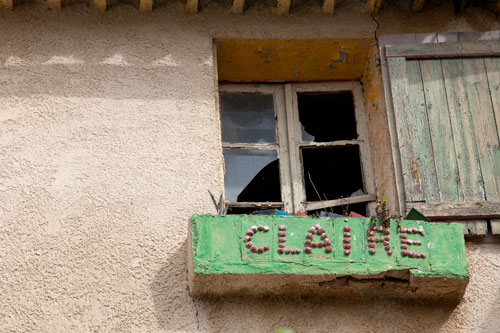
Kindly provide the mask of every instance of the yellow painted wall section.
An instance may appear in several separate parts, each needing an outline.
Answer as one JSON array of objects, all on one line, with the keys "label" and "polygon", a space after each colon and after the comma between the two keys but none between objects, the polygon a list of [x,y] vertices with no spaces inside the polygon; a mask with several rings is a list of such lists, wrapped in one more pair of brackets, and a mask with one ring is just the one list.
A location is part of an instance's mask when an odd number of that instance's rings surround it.
[{"label": "yellow painted wall section", "polygon": [[373,39],[350,39],[328,40],[216,40],[217,54],[218,76],[220,81],[237,82],[294,82],[344,80],[360,80],[365,69],[371,47],[376,43]]}]

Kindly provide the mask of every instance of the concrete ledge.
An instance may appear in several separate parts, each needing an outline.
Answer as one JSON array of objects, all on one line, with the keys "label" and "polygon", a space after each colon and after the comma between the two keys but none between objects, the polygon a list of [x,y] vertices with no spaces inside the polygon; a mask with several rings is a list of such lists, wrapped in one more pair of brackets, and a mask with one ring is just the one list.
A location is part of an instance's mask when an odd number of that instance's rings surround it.
[{"label": "concrete ledge", "polygon": [[[189,286],[192,296],[278,295],[311,295],[349,297],[379,297],[422,298],[454,302],[460,300],[468,283],[469,276],[461,224],[431,223],[420,221],[401,221],[401,229],[394,220],[388,230],[375,230],[375,240],[389,236],[385,244],[380,240],[371,245],[369,219],[341,218],[335,220],[323,218],[287,218],[263,216],[205,216],[193,216],[191,223],[188,242]],[[306,237],[315,224],[324,229],[327,238],[331,243],[331,252],[327,253],[324,248],[312,248],[311,254],[304,252]],[[269,226],[269,231],[259,230],[250,237],[257,247],[269,246],[269,250],[260,253],[251,251],[244,240],[251,226]],[[280,235],[280,226],[286,226],[286,247],[301,250],[298,254],[279,253]],[[402,246],[405,242],[411,252],[426,254],[420,258],[404,256]],[[345,252],[345,229],[349,229],[351,251],[347,256]],[[322,240],[321,235],[314,235],[312,241],[317,243]],[[412,229],[411,233],[402,233],[403,228]],[[370,252],[371,247],[375,249],[375,253]],[[390,246],[390,256],[386,246]]]}]

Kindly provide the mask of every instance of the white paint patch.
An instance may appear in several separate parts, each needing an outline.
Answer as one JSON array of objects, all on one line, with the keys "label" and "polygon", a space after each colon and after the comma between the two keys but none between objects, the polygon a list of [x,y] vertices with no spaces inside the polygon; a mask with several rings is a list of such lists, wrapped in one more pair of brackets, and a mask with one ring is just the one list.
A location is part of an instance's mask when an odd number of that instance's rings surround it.
[{"label": "white paint patch", "polygon": [[172,55],[166,55],[166,56],[160,59],[155,60],[152,64],[154,67],[158,66],[177,67],[181,65],[170,56]]},{"label": "white paint patch", "polygon": [[52,58],[41,64],[45,65],[62,64],[66,65],[79,64],[83,64],[84,62],[83,60],[76,58],[72,56],[67,57],[63,56],[53,56]]},{"label": "white paint patch", "polygon": [[116,54],[112,56],[101,62],[101,64],[113,65],[118,66],[129,66],[130,64],[124,59],[123,55],[119,54]]},{"label": "white paint patch", "polygon": [[6,59],[5,66],[25,66],[29,64],[30,63],[26,60],[19,57],[13,56],[8,56],[10,57]]}]

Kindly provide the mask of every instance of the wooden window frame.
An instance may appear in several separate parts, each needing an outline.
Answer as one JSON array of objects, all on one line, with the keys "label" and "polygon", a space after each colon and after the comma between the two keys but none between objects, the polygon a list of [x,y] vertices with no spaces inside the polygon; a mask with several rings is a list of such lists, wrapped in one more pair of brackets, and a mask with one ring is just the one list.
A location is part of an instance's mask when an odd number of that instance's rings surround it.
[{"label": "wooden window frame", "polygon": [[[281,202],[237,202],[225,201],[226,207],[258,207],[281,208],[288,212],[306,211],[357,203],[367,203],[370,211],[374,209],[375,193],[375,187],[368,136],[367,121],[361,84],[357,82],[333,82],[329,83],[296,83],[274,84],[219,84],[219,93],[252,93],[273,94],[275,111],[277,144],[255,144],[222,142],[222,149],[251,149],[274,150],[278,153],[280,173]],[[300,149],[304,147],[330,147],[353,146],[359,146],[361,168],[364,190],[367,194],[355,197],[323,201],[306,201],[305,180],[303,173],[303,166]],[[297,93],[308,92],[348,92],[352,92],[358,138],[350,140],[342,140],[327,142],[302,142],[298,108]]]}]

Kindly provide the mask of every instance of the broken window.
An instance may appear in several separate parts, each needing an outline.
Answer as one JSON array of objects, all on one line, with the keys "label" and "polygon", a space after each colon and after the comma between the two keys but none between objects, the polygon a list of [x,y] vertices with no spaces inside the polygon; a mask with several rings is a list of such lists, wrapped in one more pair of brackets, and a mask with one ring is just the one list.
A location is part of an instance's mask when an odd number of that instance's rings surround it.
[{"label": "broken window", "polygon": [[287,212],[328,210],[342,213],[356,209],[359,214],[366,214],[365,205],[375,199],[366,131],[366,122],[363,109],[360,83],[345,83],[313,84],[242,85],[220,85],[220,99],[223,152],[225,163],[225,201],[230,213],[249,213],[257,209],[279,208]]}]

